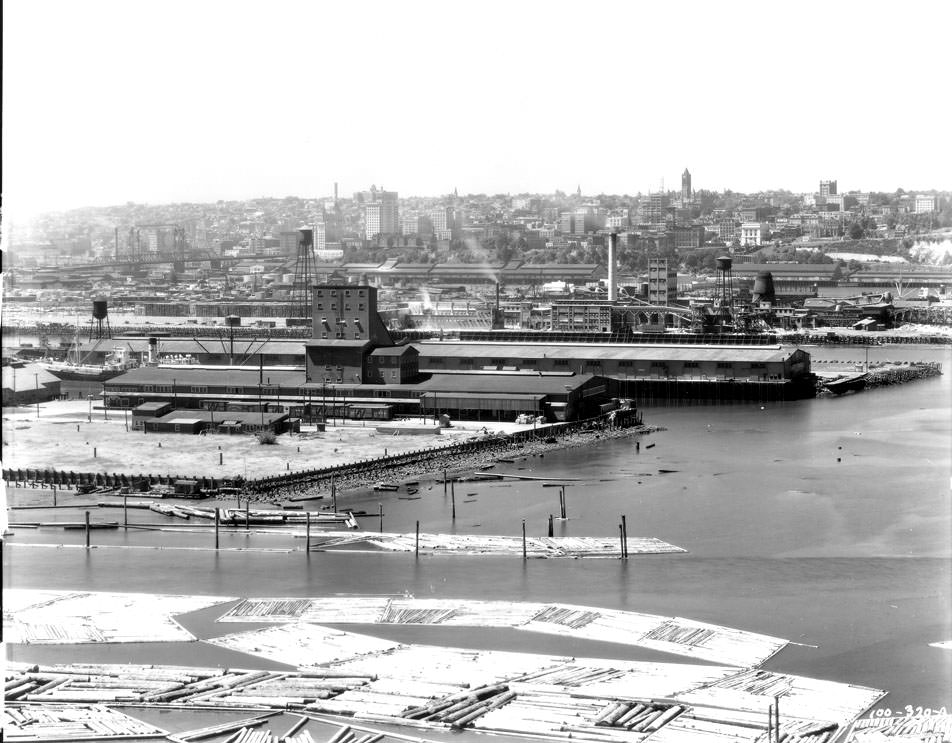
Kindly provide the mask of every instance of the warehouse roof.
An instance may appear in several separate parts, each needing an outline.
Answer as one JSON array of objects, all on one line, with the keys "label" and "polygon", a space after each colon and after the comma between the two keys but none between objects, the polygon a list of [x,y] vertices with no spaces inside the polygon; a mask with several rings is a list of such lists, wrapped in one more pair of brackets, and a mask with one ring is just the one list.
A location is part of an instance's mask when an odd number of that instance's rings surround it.
[{"label": "warehouse roof", "polygon": [[456,357],[482,359],[491,358],[509,359],[518,358],[532,359],[601,360],[692,361],[711,361],[780,362],[789,358],[795,350],[778,346],[742,347],[691,345],[682,346],[663,344],[651,346],[620,344],[565,344],[543,343],[531,344],[476,342],[460,342],[452,343],[433,341],[414,344],[421,354],[421,364],[434,357]]},{"label": "warehouse roof", "polygon": [[[263,338],[252,340],[235,338],[233,345],[226,335],[212,337],[184,338],[174,338],[162,337],[158,339],[157,351],[160,355],[173,354],[229,354],[233,350],[234,356],[245,356],[251,354],[290,355],[303,355],[302,340],[270,340]],[[147,337],[142,339],[104,339],[80,344],[80,355],[95,352],[107,353],[118,347],[137,353],[146,353],[150,349]]]},{"label": "warehouse roof", "polygon": [[594,379],[592,374],[578,374],[570,376],[485,374],[447,374],[433,373],[429,379],[412,387],[423,392],[442,392],[455,395],[461,393],[506,394],[522,395],[527,394],[566,394],[566,386],[574,391]]},{"label": "warehouse roof", "polygon": [[265,369],[261,371],[255,368],[243,369],[228,368],[216,369],[201,368],[197,369],[183,366],[173,368],[151,367],[141,367],[134,369],[105,382],[106,387],[124,384],[171,384],[174,379],[177,388],[187,385],[207,385],[211,383],[230,386],[258,386],[260,377],[264,385],[279,384],[283,386],[299,386],[305,382],[305,372]]},{"label": "warehouse roof", "polygon": [[412,345],[404,345],[378,348],[372,351],[371,356],[379,357],[384,356],[401,356],[409,352],[419,353]]}]

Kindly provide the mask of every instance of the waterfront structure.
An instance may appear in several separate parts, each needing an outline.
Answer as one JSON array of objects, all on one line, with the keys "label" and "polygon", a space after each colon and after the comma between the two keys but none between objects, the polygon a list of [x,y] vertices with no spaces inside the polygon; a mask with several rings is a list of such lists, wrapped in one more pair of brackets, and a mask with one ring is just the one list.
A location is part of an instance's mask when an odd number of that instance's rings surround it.
[{"label": "waterfront structure", "polygon": [[[105,383],[105,403],[110,408],[136,408],[148,403],[170,404],[181,418],[196,418],[180,411],[214,411],[214,421],[231,420],[234,411],[262,413],[287,413],[290,418],[335,417],[355,420],[389,418],[394,414],[421,415],[448,413],[453,417],[480,420],[513,420],[519,413],[545,417],[549,420],[569,420],[596,414],[611,400],[606,381],[590,373],[497,370],[494,366],[491,371],[470,369],[452,373],[433,373],[414,383],[379,384],[329,383],[306,380],[304,372],[237,370],[143,368]],[[210,423],[212,415],[202,417]]]},{"label": "waterfront structure", "polygon": [[[685,397],[700,399],[719,397],[786,399],[813,395],[810,355],[799,349],[788,349],[781,346],[717,346],[665,344],[647,345],[604,343],[552,343],[541,340],[536,343],[509,343],[445,341],[425,341],[414,345],[419,349],[421,373],[464,373],[478,369],[482,371],[507,369],[518,372],[591,374],[609,381],[610,394],[625,397]],[[720,383],[730,383],[728,391]]]},{"label": "waterfront structure", "polygon": [[4,407],[10,406],[27,405],[54,400],[60,397],[61,380],[37,363],[23,366],[2,366],[2,403]]}]

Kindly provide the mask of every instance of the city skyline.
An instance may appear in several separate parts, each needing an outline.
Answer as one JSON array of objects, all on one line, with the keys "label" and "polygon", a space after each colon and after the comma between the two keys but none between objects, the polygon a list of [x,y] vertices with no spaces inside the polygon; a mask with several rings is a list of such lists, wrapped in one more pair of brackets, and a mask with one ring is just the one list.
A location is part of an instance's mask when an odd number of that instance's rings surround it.
[{"label": "city skyline", "polygon": [[943,33],[952,14],[947,3],[914,2],[900,18],[846,4],[826,7],[810,1],[791,14],[755,12],[757,6],[734,2],[727,10],[693,3],[685,10],[633,7],[617,3],[499,4],[369,3],[357,9],[281,2],[262,15],[252,3],[69,3],[12,1],[4,7],[4,217],[17,222],[38,212],[131,201],[157,203],[328,196],[337,181],[344,197],[375,183],[408,195],[575,192],[619,194],[678,189],[683,168],[690,169],[695,190],[814,192],[820,179],[838,180],[841,192],[948,189],[952,155],[926,132],[948,107],[939,90]]}]

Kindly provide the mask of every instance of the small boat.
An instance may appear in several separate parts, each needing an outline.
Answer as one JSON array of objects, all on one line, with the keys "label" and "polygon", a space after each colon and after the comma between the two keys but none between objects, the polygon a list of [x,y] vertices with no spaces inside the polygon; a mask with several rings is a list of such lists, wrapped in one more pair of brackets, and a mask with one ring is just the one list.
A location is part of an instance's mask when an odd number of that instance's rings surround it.
[{"label": "small boat", "polygon": [[373,488],[374,491],[386,491],[391,492],[396,491],[400,488],[397,484],[380,482],[374,485]]}]

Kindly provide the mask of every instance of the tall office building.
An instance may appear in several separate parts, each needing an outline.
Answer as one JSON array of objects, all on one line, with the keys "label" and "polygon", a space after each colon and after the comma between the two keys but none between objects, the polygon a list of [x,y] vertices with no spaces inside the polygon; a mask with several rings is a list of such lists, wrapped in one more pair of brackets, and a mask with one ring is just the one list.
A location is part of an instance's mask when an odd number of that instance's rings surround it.
[{"label": "tall office building", "polygon": [[932,195],[920,195],[915,196],[914,206],[914,210],[917,214],[934,212],[938,211],[938,200],[936,196]]},{"label": "tall office building", "polygon": [[434,232],[439,232],[448,230],[452,230],[456,227],[453,210],[453,207],[440,207],[430,210],[428,215],[431,222]]},{"label": "tall office building", "polygon": [[691,179],[691,175],[687,167],[682,174],[681,181],[681,197],[682,203],[687,203],[691,201],[693,195]]},{"label": "tall office building", "polygon": [[379,235],[389,235],[398,234],[400,226],[398,204],[398,193],[379,190],[372,186],[369,193],[365,192],[364,214],[365,236],[369,241]]},{"label": "tall office building", "polygon": [[825,197],[833,196],[837,194],[837,180],[821,180],[819,184],[819,192],[820,196]]}]

